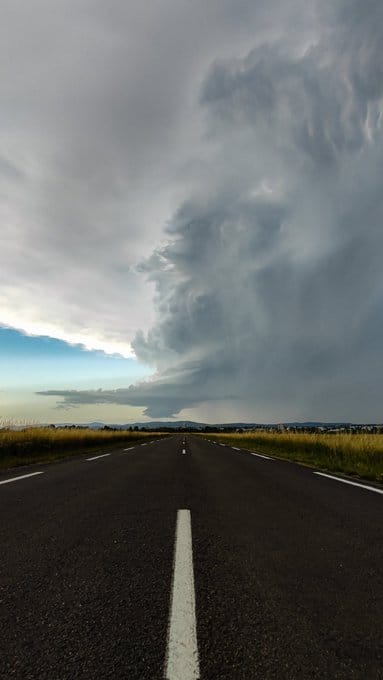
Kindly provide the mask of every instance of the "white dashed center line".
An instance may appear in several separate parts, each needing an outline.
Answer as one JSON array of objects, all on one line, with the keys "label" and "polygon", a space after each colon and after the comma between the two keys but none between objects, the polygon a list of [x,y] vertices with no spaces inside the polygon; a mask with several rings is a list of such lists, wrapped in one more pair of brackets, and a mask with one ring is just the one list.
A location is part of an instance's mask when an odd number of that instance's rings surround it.
[{"label": "white dashed center line", "polygon": [[363,484],[355,482],[338,477],[319,472],[315,472],[312,474],[314,474],[328,478],[342,483],[351,485],[383,495],[383,489],[378,489],[378,488]]},{"label": "white dashed center line", "polygon": [[165,680],[199,680],[199,664],[196,627],[195,597],[193,565],[191,521],[190,509],[180,509],[177,514],[173,579],[168,638],[167,658],[165,666]]},{"label": "white dashed center line", "polygon": [[0,481],[0,485],[9,483],[24,479],[38,475],[40,475],[44,473],[44,471],[38,471],[40,472],[36,472],[23,475],[5,480]]},{"label": "white dashed center line", "polygon": [[110,453],[105,453],[107,454],[104,454],[88,458],[85,460],[90,461],[97,460],[97,459],[105,457],[110,456]]},{"label": "white dashed center line", "polygon": [[186,450],[184,448],[182,451],[182,454],[186,454]]}]

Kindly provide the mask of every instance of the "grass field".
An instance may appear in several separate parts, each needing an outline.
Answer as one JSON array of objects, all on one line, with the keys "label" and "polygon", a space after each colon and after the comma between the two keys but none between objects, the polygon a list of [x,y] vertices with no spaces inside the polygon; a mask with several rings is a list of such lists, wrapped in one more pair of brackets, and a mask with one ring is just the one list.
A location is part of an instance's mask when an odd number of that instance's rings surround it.
[{"label": "grass field", "polygon": [[383,482],[383,435],[377,434],[320,434],[298,433],[274,433],[261,431],[248,433],[202,435],[207,438],[226,443],[230,445],[270,454],[282,458],[306,464],[325,471],[338,472],[374,481]]},{"label": "grass field", "polygon": [[57,459],[91,450],[105,449],[126,444],[128,446],[133,443],[148,439],[164,437],[169,435],[140,432],[81,429],[72,429],[41,427],[31,427],[18,431],[5,428],[0,431],[0,469],[10,467],[35,463],[49,462]]}]

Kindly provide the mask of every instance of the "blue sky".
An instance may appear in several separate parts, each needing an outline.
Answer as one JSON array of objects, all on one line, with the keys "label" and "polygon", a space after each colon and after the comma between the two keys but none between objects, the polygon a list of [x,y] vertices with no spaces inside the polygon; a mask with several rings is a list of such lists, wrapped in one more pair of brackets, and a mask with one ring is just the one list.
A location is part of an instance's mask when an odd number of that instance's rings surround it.
[{"label": "blue sky", "polygon": [[0,328],[0,372],[1,378],[0,405],[0,418],[7,420],[23,421],[27,420],[47,422],[102,420],[124,422],[140,417],[141,410],[137,408],[99,405],[77,409],[71,409],[70,413],[56,409],[56,399],[34,395],[36,391],[53,389],[77,389],[81,390],[124,387],[148,376],[151,371],[133,358],[126,358],[116,355],[108,355],[100,351],[89,351],[54,338],[29,336],[14,329]]}]

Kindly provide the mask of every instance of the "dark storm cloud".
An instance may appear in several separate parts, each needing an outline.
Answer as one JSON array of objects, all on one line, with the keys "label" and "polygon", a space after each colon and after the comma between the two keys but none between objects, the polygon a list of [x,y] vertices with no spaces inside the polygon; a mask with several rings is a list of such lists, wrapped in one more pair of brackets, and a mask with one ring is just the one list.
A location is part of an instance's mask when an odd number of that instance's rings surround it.
[{"label": "dark storm cloud", "polygon": [[199,100],[207,131],[204,152],[198,160],[188,196],[167,225],[168,242],[157,249],[140,268],[156,288],[157,321],[148,332],[138,332],[132,345],[138,358],[155,366],[158,374],[151,381],[115,393],[77,392],[52,392],[67,405],[102,401],[146,406],[148,416],[165,417],[198,406],[201,419],[216,402],[230,401],[233,418],[251,410],[253,419],[266,420],[297,418],[380,420],[383,317],[383,272],[380,261],[383,248],[383,195],[381,189],[383,162],[382,118],[383,84],[383,27],[381,3],[309,3],[307,13],[316,8],[316,28],[307,40],[293,41],[278,32],[255,37],[255,47],[244,56],[242,50],[213,59],[201,81]]}]

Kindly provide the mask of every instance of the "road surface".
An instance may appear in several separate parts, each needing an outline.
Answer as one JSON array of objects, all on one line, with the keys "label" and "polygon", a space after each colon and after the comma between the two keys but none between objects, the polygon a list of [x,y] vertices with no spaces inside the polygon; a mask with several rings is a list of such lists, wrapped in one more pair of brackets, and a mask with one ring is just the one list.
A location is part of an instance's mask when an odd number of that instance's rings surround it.
[{"label": "road surface", "polygon": [[90,454],[48,465],[37,465],[0,473],[1,560],[0,579],[0,679],[80,679],[215,680],[380,679],[383,675],[383,495],[378,487],[363,488],[322,476],[303,466],[258,456],[187,435],[177,435],[169,439],[117,450],[101,457]]}]

